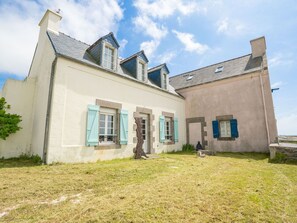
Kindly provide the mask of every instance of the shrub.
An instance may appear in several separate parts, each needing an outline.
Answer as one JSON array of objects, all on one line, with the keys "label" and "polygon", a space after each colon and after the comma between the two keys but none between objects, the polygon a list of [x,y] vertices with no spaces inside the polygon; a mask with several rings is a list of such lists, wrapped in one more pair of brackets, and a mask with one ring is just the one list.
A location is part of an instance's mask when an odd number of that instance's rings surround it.
[{"label": "shrub", "polygon": [[195,149],[194,145],[190,144],[184,144],[182,147],[182,151],[187,152],[193,152]]}]

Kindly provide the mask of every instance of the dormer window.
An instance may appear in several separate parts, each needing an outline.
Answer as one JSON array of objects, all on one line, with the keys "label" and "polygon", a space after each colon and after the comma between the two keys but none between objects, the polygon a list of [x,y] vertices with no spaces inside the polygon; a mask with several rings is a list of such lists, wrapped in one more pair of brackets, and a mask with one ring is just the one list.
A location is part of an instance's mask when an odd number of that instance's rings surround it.
[{"label": "dormer window", "polygon": [[142,81],[146,81],[146,75],[145,64],[141,62],[139,62],[140,74],[141,79]]},{"label": "dormer window", "polygon": [[167,76],[164,72],[163,74],[163,88],[166,89],[167,89]]},{"label": "dormer window", "polygon": [[112,47],[105,45],[103,60],[103,66],[108,69],[111,69],[111,71],[114,67],[114,49]]}]

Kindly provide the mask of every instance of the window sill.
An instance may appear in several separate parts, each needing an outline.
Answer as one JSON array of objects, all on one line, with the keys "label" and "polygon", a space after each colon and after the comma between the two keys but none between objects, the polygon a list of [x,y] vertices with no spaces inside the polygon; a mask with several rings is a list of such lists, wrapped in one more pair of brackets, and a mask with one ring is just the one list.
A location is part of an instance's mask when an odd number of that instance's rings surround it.
[{"label": "window sill", "polygon": [[216,140],[220,141],[235,141],[235,138],[229,137],[221,137]]},{"label": "window sill", "polygon": [[117,144],[101,144],[100,146],[100,143],[98,147],[97,145],[95,148],[95,150],[107,150],[116,149],[120,149],[121,147],[121,145]]},{"label": "window sill", "polygon": [[174,141],[166,141],[165,140],[164,145],[171,145],[175,144]]}]

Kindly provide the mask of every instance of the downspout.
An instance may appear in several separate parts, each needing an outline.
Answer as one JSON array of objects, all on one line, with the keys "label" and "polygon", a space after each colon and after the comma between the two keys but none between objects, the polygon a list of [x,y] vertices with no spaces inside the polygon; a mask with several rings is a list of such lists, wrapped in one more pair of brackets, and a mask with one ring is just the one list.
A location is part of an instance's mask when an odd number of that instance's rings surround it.
[{"label": "downspout", "polygon": [[43,155],[43,159],[42,159],[44,164],[47,164],[47,157],[49,138],[49,128],[50,124],[51,108],[52,97],[53,89],[54,78],[55,74],[57,59],[57,57],[56,56],[53,62],[52,61],[51,72],[49,87],[49,90],[47,108],[46,118],[45,131],[44,138]]},{"label": "downspout", "polygon": [[270,142],[270,138],[269,129],[267,116],[266,103],[264,93],[264,89],[262,75],[264,72],[263,62],[264,60],[263,55],[262,57],[261,67],[260,78],[261,91],[262,95],[263,105],[265,120],[267,135],[268,145],[269,147]]}]

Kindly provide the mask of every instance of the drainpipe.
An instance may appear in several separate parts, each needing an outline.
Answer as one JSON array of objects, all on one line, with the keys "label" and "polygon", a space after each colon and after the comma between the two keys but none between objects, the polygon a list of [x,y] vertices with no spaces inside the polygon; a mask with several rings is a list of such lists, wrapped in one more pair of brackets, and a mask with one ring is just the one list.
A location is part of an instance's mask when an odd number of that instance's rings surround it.
[{"label": "drainpipe", "polygon": [[50,81],[49,86],[49,90],[47,108],[46,118],[45,131],[44,138],[43,155],[43,159],[42,159],[44,164],[47,164],[47,157],[49,138],[49,128],[50,124],[51,108],[52,97],[53,89],[54,78],[56,66],[57,60],[57,56],[52,63]]},{"label": "drainpipe", "polygon": [[264,93],[264,89],[262,75],[264,72],[263,62],[264,60],[264,54],[262,57],[261,67],[260,78],[261,91],[262,95],[263,105],[265,120],[267,135],[268,147],[270,143],[270,138],[269,129],[267,116],[266,103]]}]

